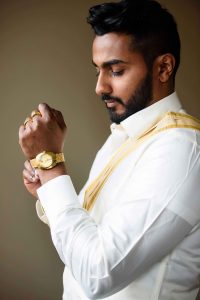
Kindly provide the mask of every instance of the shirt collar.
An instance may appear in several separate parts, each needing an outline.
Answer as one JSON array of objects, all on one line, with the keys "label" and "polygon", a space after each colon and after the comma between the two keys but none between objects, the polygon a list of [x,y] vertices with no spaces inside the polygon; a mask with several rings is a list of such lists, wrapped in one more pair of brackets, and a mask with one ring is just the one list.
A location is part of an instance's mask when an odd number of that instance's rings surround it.
[{"label": "shirt collar", "polygon": [[118,125],[114,123],[112,124],[111,125],[111,130],[112,134],[115,129],[116,129],[124,131],[128,137],[135,137],[139,135],[148,129],[156,123],[162,114],[164,114],[170,111],[172,111],[177,112],[182,109],[182,106],[176,92],[175,92],[170,95],[164,98],[144,109],[132,115],[123,121]]}]

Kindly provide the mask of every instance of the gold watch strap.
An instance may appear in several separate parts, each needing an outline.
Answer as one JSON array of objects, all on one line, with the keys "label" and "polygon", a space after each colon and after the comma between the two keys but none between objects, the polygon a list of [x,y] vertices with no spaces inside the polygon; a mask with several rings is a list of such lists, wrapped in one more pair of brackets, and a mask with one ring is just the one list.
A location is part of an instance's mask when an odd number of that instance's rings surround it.
[{"label": "gold watch strap", "polygon": [[64,154],[65,153],[57,153],[56,156],[56,163],[60,163],[65,161]]}]

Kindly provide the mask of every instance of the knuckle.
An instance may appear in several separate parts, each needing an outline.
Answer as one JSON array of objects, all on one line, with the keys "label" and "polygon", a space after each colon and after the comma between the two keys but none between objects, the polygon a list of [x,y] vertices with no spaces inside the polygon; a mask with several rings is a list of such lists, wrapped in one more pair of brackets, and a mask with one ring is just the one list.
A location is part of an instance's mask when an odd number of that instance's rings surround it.
[{"label": "knuckle", "polygon": [[49,107],[47,103],[41,103],[38,105],[38,109],[41,110],[45,111],[49,110]]},{"label": "knuckle", "polygon": [[45,108],[47,104],[45,103],[40,103],[38,106],[38,108]]}]

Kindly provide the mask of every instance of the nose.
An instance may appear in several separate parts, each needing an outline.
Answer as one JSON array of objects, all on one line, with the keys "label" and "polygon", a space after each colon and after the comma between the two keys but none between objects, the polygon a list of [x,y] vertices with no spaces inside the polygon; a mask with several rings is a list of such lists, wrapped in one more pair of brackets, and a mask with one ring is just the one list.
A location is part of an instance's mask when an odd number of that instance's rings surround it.
[{"label": "nose", "polygon": [[100,73],[98,77],[97,83],[96,84],[96,88],[95,90],[97,95],[101,96],[103,94],[108,94],[112,93],[112,87],[108,77],[105,74],[101,73]]}]

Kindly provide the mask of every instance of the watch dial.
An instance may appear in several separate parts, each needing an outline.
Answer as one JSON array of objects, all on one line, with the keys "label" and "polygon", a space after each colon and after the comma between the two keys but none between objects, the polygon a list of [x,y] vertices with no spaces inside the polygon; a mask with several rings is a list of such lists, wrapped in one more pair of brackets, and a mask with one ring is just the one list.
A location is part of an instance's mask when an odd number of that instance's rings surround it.
[{"label": "watch dial", "polygon": [[46,153],[44,154],[40,157],[40,163],[43,168],[47,168],[51,166],[53,162],[53,160],[52,156]]}]

